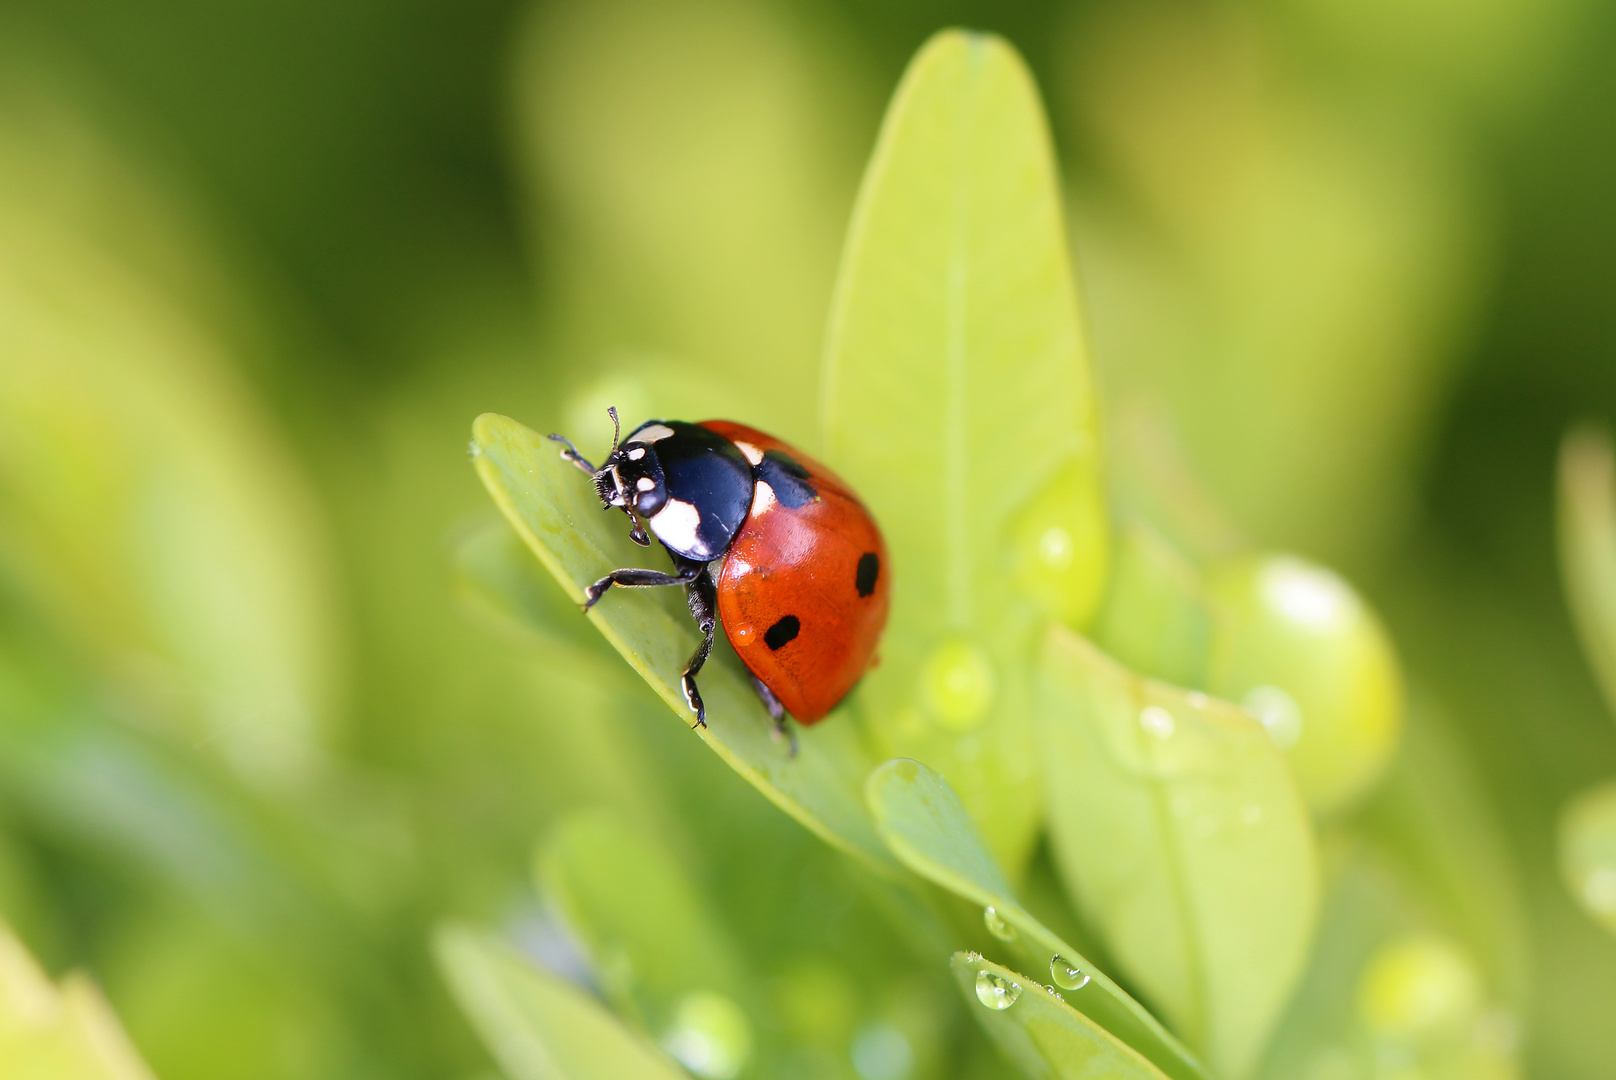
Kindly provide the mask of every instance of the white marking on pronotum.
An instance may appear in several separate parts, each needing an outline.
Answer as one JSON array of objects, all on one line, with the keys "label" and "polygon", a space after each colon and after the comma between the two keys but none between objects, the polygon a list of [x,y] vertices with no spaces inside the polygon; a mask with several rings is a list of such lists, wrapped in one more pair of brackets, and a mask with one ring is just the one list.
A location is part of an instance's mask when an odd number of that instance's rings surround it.
[{"label": "white marking on pronotum", "polygon": [[627,456],[629,460],[636,461],[640,460],[645,457],[647,450],[643,447],[635,447],[628,452]]},{"label": "white marking on pronotum", "polygon": [[642,492],[648,492],[654,490],[656,486],[655,480],[650,477],[640,477],[636,483],[637,489]]},{"label": "white marking on pronotum", "polygon": [[653,443],[674,434],[674,430],[663,424],[650,424],[633,433],[632,440],[637,443]]},{"label": "white marking on pronotum", "polygon": [[693,558],[700,558],[706,555],[707,547],[699,541],[697,530],[700,523],[700,512],[693,503],[670,498],[659,511],[649,519],[648,523],[660,540],[672,549]]},{"label": "white marking on pronotum", "polygon": [[754,496],[750,511],[754,515],[760,515],[773,508],[776,504],[775,494],[770,484],[759,480],[754,486]]},{"label": "white marking on pronotum", "polygon": [[752,444],[748,442],[736,440],[735,444],[751,465],[755,467],[760,464],[764,456],[762,451]]}]

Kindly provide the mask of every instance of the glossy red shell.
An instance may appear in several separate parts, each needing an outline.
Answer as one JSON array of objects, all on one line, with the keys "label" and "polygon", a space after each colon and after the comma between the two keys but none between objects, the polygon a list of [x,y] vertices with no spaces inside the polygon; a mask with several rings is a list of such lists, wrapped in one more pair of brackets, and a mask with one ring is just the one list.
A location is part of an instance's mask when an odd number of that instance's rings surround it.
[{"label": "glossy red shell", "polygon": [[[827,468],[783,442],[747,426],[727,421],[707,421],[701,425],[735,442],[752,461],[771,450],[782,451],[805,469],[818,498],[794,510],[755,487],[752,509],[729,547],[717,584],[719,615],[728,640],[747,667],[775,694],[792,717],[806,726],[822,718],[847,694],[871,663],[889,611],[890,583],[887,551],[876,523],[848,486]],[[789,641],[778,643],[791,619],[797,620]],[[871,556],[876,572],[870,581]]]}]

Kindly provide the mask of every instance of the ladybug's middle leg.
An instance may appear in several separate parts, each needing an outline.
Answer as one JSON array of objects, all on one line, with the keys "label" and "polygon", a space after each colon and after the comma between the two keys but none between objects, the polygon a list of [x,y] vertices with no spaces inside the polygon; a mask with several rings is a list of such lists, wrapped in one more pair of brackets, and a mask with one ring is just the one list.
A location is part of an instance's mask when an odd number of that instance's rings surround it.
[{"label": "ladybug's middle leg", "polygon": [[681,675],[681,686],[689,706],[697,715],[697,726],[705,727],[705,708],[694,678],[709,657],[714,641],[717,624],[716,589],[709,570],[705,564],[698,564],[702,568],[687,588],[687,597],[690,610],[697,622],[703,638]]},{"label": "ladybug's middle leg", "polygon": [[585,610],[592,608],[613,584],[634,587],[688,585],[697,579],[705,568],[705,563],[691,562],[675,557],[675,564],[679,571],[676,575],[648,569],[628,568],[614,570],[589,586],[585,591]]}]

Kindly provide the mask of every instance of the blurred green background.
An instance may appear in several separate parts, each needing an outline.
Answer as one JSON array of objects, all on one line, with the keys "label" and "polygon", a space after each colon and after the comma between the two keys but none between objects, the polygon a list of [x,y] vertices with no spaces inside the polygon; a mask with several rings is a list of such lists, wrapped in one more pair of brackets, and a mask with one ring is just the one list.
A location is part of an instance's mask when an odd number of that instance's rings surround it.
[{"label": "blurred green background", "polygon": [[[557,691],[556,667],[586,661],[523,641],[462,588],[453,554],[494,515],[465,457],[469,418],[490,408],[603,447],[601,410],[740,418],[811,447],[824,315],[856,183],[892,85],[930,32],[956,23],[1001,32],[1024,52],[1043,89],[1066,179],[1117,499],[1203,557],[1251,542],[1332,562],[1367,593],[1397,641],[1417,712],[1440,717],[1449,756],[1474,771],[1502,870],[1464,885],[1521,915],[1513,993],[1531,1077],[1599,1078],[1616,1056],[1616,946],[1561,886],[1553,835],[1566,800],[1616,771],[1616,733],[1576,644],[1554,561],[1554,458],[1568,425],[1616,416],[1616,12],[1584,0],[971,3],[703,0],[518,3],[7,0],[0,8],[0,912],[50,970],[89,969],[160,1077],[473,1077],[490,1067],[430,965],[428,930],[445,915],[503,926],[541,955],[554,944],[527,876],[531,845],[565,808],[601,802],[687,818],[688,856],[731,919],[771,932],[746,892],[767,867],[807,866],[805,890],[838,873],[834,859],[668,722],[652,696],[608,657],[597,701]],[[801,924],[780,940],[811,966],[817,928]]]}]

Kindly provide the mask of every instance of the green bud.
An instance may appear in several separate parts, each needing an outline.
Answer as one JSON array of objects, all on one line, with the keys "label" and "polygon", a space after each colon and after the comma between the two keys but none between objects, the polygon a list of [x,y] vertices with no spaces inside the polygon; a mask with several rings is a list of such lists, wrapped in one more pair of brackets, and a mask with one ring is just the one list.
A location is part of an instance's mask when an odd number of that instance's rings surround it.
[{"label": "green bud", "polygon": [[1091,461],[1074,458],[1048,485],[1019,511],[1009,527],[1013,578],[1018,589],[1048,615],[1078,629],[1084,628],[1095,612],[1106,580],[1109,549],[1106,507]]},{"label": "green bud", "polygon": [[1428,1040],[1464,1031],[1473,1025],[1482,1007],[1483,989],[1479,975],[1467,955],[1448,940],[1421,933],[1384,944],[1372,955],[1359,978],[1358,1001],[1360,1015],[1367,1028],[1378,1036],[1405,1041]]},{"label": "green bud", "polygon": [[1291,556],[1264,555],[1237,559],[1213,569],[1206,582],[1216,610],[1208,690],[1254,712],[1289,757],[1305,797],[1315,812],[1334,812],[1360,797],[1382,773],[1396,746],[1402,722],[1403,692],[1399,666],[1388,637],[1376,617],[1351,586],[1327,569]]}]

